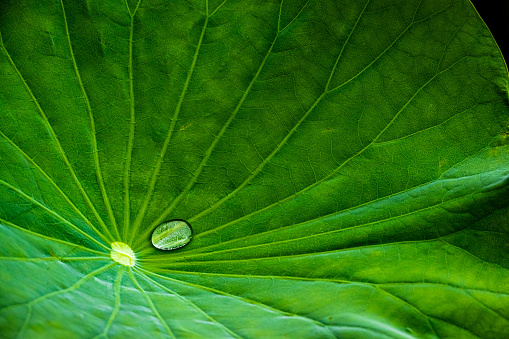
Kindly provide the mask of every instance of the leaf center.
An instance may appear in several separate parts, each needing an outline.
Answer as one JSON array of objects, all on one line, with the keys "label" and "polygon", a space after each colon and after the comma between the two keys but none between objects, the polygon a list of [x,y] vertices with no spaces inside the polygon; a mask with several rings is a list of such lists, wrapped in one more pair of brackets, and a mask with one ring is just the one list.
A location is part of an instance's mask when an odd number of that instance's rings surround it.
[{"label": "leaf center", "polygon": [[110,245],[112,249],[110,253],[113,260],[123,265],[128,266],[134,266],[136,259],[135,255],[132,249],[126,244],[122,242],[114,242]]}]

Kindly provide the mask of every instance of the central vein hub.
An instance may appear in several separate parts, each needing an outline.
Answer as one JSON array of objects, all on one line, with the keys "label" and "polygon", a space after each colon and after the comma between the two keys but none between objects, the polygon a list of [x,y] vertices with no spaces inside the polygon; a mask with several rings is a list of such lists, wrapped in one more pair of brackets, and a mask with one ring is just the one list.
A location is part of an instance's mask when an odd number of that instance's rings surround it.
[{"label": "central vein hub", "polygon": [[135,255],[131,248],[126,244],[122,242],[113,242],[111,245],[112,250],[111,251],[111,258],[115,261],[123,265],[128,266],[134,266],[136,259]]}]

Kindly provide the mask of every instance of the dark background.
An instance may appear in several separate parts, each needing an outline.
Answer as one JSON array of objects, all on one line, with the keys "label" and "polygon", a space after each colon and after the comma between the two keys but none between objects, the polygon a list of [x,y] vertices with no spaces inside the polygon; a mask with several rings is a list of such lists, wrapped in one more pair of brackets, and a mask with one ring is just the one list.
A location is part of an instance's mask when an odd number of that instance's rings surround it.
[{"label": "dark background", "polygon": [[489,28],[501,50],[507,63],[509,60],[509,0],[471,0],[478,12]]}]

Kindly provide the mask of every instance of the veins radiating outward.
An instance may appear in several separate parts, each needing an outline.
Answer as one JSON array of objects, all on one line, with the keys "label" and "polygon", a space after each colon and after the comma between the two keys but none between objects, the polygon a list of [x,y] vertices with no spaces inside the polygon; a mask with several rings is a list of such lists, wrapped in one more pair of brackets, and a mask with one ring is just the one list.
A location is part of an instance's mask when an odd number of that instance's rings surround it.
[{"label": "veins radiating outward", "polygon": [[161,316],[150,297],[146,292],[139,284],[137,280],[131,270],[128,271],[129,275],[132,281],[138,290],[142,293],[154,314],[159,321],[164,327],[171,338],[176,339],[176,337],[175,336],[166,322]]},{"label": "veins radiating outward", "polygon": [[[97,179],[101,193],[108,215],[111,224],[118,239],[120,239],[117,226],[109,200],[104,183],[101,170],[98,151],[96,134],[95,123],[90,102],[81,77],[73,51],[67,18],[63,0],[60,0],[64,22],[67,41],[69,47],[69,51],[73,65],[74,71],[82,93],[88,113],[92,138],[92,144],[95,170]],[[109,231],[105,224],[101,222],[101,225],[105,233],[113,240],[114,238]]]},{"label": "veins radiating outward", "polygon": [[[198,234],[194,238],[199,238],[225,228],[263,212],[305,193],[306,192],[316,187],[320,184],[331,178],[350,162],[358,157],[373,145],[376,144],[377,141],[394,122],[398,117],[416,97],[418,94],[440,75],[450,70],[459,63],[465,59],[461,58],[450,66],[436,74],[425,83],[408,99],[402,107],[379,133],[373,138],[371,142],[354,154],[345,160],[328,175],[313,184],[308,186],[300,191],[281,200],[249,214],[235,220],[231,222],[215,228]],[[189,222],[196,221],[197,217],[189,218]],[[200,216],[204,215],[203,211]]]},{"label": "veins radiating outward", "polygon": [[[210,157],[216,146],[231,124],[240,110],[262,71],[274,47],[279,36],[279,32],[277,32],[269,48],[256,72],[238,103],[228,119],[219,132],[212,143],[207,150],[204,157],[194,172],[192,177],[183,190],[161,214],[159,218],[154,221],[143,234],[139,237],[137,245],[144,240],[152,229],[159,224],[164,221],[173,210],[182,200],[193,187]],[[282,1],[281,1],[278,14],[278,28],[281,15]]]},{"label": "veins radiating outward", "polygon": [[143,272],[148,272],[142,269],[137,269],[137,273],[143,277],[149,282],[155,285],[162,290],[176,297],[182,302],[188,305],[206,317],[208,321],[210,321],[217,324],[227,332],[234,338],[242,338],[240,336],[212,317],[194,303],[187,298],[186,298],[167,287],[161,284],[150,278]]},{"label": "veins radiating outward", "polygon": [[[352,156],[347,159],[337,166],[330,174],[299,191],[285,198],[219,227],[197,234],[194,238],[199,238],[230,226],[270,209],[294,198],[314,188],[332,177],[351,161],[362,154],[378,140],[381,136],[394,122],[400,114],[423,88],[426,86],[439,75],[450,69],[463,59],[461,59],[452,65],[436,74],[430,79],[420,88],[416,92],[396,114],[393,118],[379,133],[372,141]],[[412,21],[394,40],[390,45],[357,74],[340,85],[329,89],[333,74],[338,64],[341,55],[348,41],[352,35],[362,15],[360,14],[339,55],[331,72],[324,90],[322,94],[305,114],[306,117],[318,104],[324,97],[330,93],[338,90],[358,77],[367,70],[389,50],[394,46],[394,45],[413,25],[422,21],[417,22],[415,18],[422,2],[415,9]],[[193,222],[215,210],[230,199],[256,177],[252,175],[247,179],[238,188],[205,210],[188,219],[189,222]],[[269,161],[282,147],[290,135],[288,135],[269,156],[253,173],[257,174],[261,172],[263,168]],[[448,7],[434,14],[433,16],[445,11]],[[365,5],[363,12],[365,11],[369,1]],[[302,118],[297,124],[302,124]],[[294,129],[289,134],[293,134]]]},{"label": "veins radiating outward", "polygon": [[20,231],[24,233],[32,235],[42,239],[62,244],[78,249],[99,255],[100,256],[104,256],[109,257],[109,248],[104,248],[108,250],[108,253],[104,252],[97,251],[84,246],[78,245],[59,239],[51,237],[38,233],[32,231],[15,224],[4,219],[0,218],[0,223],[7,226]]},{"label": "veins radiating outward", "polygon": [[26,305],[28,309],[27,314],[21,328],[18,333],[18,338],[23,338],[26,330],[31,318],[32,314],[32,309],[34,305],[47,299],[57,295],[69,292],[76,290],[87,281],[91,279],[95,276],[117,264],[113,263],[110,263],[85,275],[75,283],[71,286],[67,288],[51,292],[35,299],[30,302],[23,304],[18,304],[10,305],[1,309],[0,308],[0,312],[4,312],[10,309],[21,306]]},{"label": "veins radiating outward", "polygon": [[129,115],[129,136],[127,148],[124,172],[124,228],[123,226],[124,234],[124,239],[128,233],[127,231],[130,223],[130,198],[129,194],[130,176],[131,164],[134,140],[135,126],[135,101],[134,92],[133,69],[133,47],[134,25],[134,21],[135,15],[139,8],[141,0],[139,0],[133,12],[130,11],[126,0],[126,5],[131,17],[130,23],[129,42],[129,51],[128,49],[129,57],[128,65],[129,79],[129,100],[130,104]]},{"label": "veins radiating outward", "polygon": [[44,177],[58,192],[70,207],[74,211],[83,219],[93,232],[95,232],[101,239],[107,243],[110,243],[112,239],[110,238],[106,238],[102,233],[98,231],[95,227],[89,220],[74,204],[56,183],[35,161],[31,158],[16,144],[6,136],[0,130],[0,136],[5,140],[19,152],[23,157],[28,162],[38,170]]},{"label": "veins radiating outward", "polygon": [[280,150],[286,145],[288,141],[296,131],[323,99],[329,90],[329,87],[345,48],[358,25],[370,1],[368,0],[365,4],[344,44],[343,45],[336,59],[331,71],[323,92],[297,123],[289,132],[277,146],[271,154],[266,158],[264,160],[249,177],[245,179],[243,183],[236,188],[236,189],[207,209],[194,216],[194,217],[188,220],[192,222],[216,209],[234,196],[251,182],[263,169]]},{"label": "veins radiating outward", "polygon": [[[0,46],[3,50],[7,58],[9,63],[19,78],[28,94],[34,104],[37,111],[41,117],[49,132],[54,142],[56,147],[83,199],[90,209],[99,223],[105,226],[104,222],[98,213],[90,199],[85,191],[65,153],[57,136],[45,113],[31,89],[19,70],[5,47],[1,34],[0,35]],[[100,236],[101,236],[99,231],[90,224],[89,225],[94,232]],[[104,244],[100,244],[103,248]]]},{"label": "veins radiating outward", "polygon": [[[287,316],[299,318],[307,322],[309,322],[321,328],[325,328],[328,333],[330,338],[337,338],[330,330],[328,326],[324,323],[318,320],[305,315],[297,314],[282,310],[261,302],[253,300],[243,296],[236,295],[213,288],[200,285],[195,283],[191,283],[183,280],[178,280],[155,273],[144,269],[139,270],[144,272],[147,277],[149,275],[154,277],[175,283],[183,284],[188,286],[194,288],[207,292],[221,295],[233,298],[249,305],[262,308],[267,310],[270,312],[275,312],[283,316]],[[161,288],[167,289],[160,284],[156,282],[152,279],[149,279],[155,284]]]},{"label": "veins radiating outward", "polygon": [[17,188],[2,180],[0,180],[0,185],[4,186],[10,190],[16,193],[24,199],[44,210],[51,215],[65,224],[69,226],[75,231],[88,239],[94,243],[105,249],[109,249],[105,245],[94,238],[66,219],[61,216],[56,212],[50,209],[43,204],[33,198]]},{"label": "veins radiating outward", "polygon": [[115,281],[114,290],[115,295],[114,306],[111,314],[102,332],[93,338],[94,339],[102,337],[108,338],[108,332],[119,311],[121,302],[121,292],[120,287],[121,283],[126,267],[122,265],[121,266],[117,274],[117,277]]},{"label": "veins radiating outward", "polygon": [[[197,60],[210,17],[216,11],[209,15],[208,0],[205,1],[206,8],[206,16],[204,24],[202,28],[200,36],[186,80],[183,87],[176,107],[165,139],[150,180],[146,195],[139,212],[133,224],[133,228],[128,244],[132,245],[133,240],[143,220],[156,185],[157,178],[171,139],[186,94],[188,89],[189,84],[194,72]],[[225,1],[217,8],[220,8]]]},{"label": "veins radiating outward", "polygon": [[[427,325],[432,333],[436,334],[434,329],[430,321],[430,316],[426,314],[420,309],[409,302],[386,290],[381,287],[383,284],[359,281],[354,281],[335,279],[306,278],[302,277],[284,276],[270,276],[256,275],[252,278],[262,279],[279,280],[290,280],[300,282],[315,282],[319,281],[323,282],[336,284],[340,286],[347,285],[361,285],[392,299],[398,303],[401,303],[415,311],[420,316],[425,319]],[[261,302],[256,301],[242,296],[236,295],[206,286],[181,280],[177,280],[152,272],[141,269],[148,275],[151,275],[160,279],[181,283],[204,291],[221,294],[227,296],[232,297],[246,303],[262,307],[282,314],[304,318],[327,328],[327,324],[307,316],[288,312]],[[222,278],[225,276],[236,278],[244,278],[246,276],[230,274],[225,274],[219,275],[212,273],[196,273],[184,271],[170,270],[164,270],[170,273],[175,273],[185,275],[196,275],[196,274]],[[385,333],[372,330],[381,334]]]}]

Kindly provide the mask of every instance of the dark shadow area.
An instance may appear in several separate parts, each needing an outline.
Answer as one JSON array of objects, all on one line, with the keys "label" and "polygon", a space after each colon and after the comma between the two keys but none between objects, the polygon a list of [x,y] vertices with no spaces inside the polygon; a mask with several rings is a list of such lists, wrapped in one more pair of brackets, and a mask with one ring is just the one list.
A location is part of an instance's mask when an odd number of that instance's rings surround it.
[{"label": "dark shadow area", "polygon": [[491,0],[471,0],[480,15],[488,26],[500,48],[507,62],[509,59],[509,0],[501,0],[497,1]]}]

